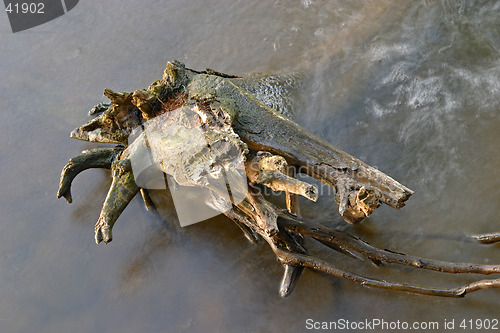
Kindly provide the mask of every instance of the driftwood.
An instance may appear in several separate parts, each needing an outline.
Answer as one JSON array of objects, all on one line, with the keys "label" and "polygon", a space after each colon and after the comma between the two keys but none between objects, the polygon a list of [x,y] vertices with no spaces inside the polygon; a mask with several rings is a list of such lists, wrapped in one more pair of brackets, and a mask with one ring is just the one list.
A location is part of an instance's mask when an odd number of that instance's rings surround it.
[{"label": "driftwood", "polygon": [[484,244],[490,244],[495,243],[500,241],[500,232],[494,232],[490,233],[480,234],[472,235],[471,237],[476,240]]},{"label": "driftwood", "polygon": [[[133,130],[151,121],[157,130],[145,140],[145,146],[159,150],[166,149],[173,155],[154,155],[153,159],[161,171],[174,177],[176,184],[205,187],[213,193],[222,195],[225,189],[212,185],[207,179],[219,179],[221,173],[205,162],[208,155],[214,156],[216,162],[229,167],[223,169],[226,176],[236,172],[228,153],[236,151],[235,156],[243,161],[249,185],[240,201],[233,200],[237,192],[231,187],[227,209],[221,210],[228,218],[235,222],[253,243],[261,237],[268,243],[285,269],[280,291],[280,296],[286,296],[292,291],[305,267],[321,271],[369,286],[438,296],[459,297],[475,290],[500,287],[500,279],[482,280],[451,289],[439,289],[373,279],[340,270],[324,260],[308,254],[307,242],[313,240],[346,254],[356,253],[376,264],[391,263],[422,269],[453,273],[474,273],[483,274],[500,273],[500,266],[444,262],[410,256],[376,248],[349,234],[300,218],[299,195],[315,202],[319,194],[316,186],[294,178],[296,172],[305,173],[334,188],[340,215],[349,223],[357,223],[370,214],[382,203],[397,209],[402,208],[413,192],[385,174],[337,148],[298,125],[255,98],[241,87],[247,78],[228,75],[211,70],[195,71],[177,62],[168,63],[162,79],[152,84],[149,88],[129,93],[119,93],[106,89],[105,94],[113,103],[96,105],[90,113],[98,116],[71,133],[73,138],[89,141],[120,144],[114,148],[96,148],[71,159],[62,172],[58,197],[64,197],[71,203],[71,182],[77,174],[88,168],[107,168],[112,170],[113,181],[95,228],[96,243],[112,241],[112,227],[131,199],[140,192],[148,208],[155,209],[146,188],[139,186],[131,165],[141,146],[137,139],[129,142]],[[203,154],[178,154],[174,148],[183,143],[180,136],[167,134],[167,125],[180,122],[179,133],[196,125],[200,127],[208,141]],[[286,208],[280,208],[265,199],[257,184],[286,193]],[[221,149],[215,147],[222,142],[226,145]],[[200,173],[201,166],[207,169]]]}]

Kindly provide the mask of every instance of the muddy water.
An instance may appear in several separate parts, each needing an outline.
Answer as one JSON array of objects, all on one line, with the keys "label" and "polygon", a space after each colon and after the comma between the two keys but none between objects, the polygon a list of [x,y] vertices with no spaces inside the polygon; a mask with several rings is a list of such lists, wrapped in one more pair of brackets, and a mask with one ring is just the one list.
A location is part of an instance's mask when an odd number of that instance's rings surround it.
[{"label": "muddy water", "polygon": [[[357,227],[344,226],[335,213],[336,207],[327,193],[315,204],[304,203],[304,215],[341,227],[383,248],[452,261],[500,262],[500,246],[481,246],[464,240],[463,234],[500,230],[498,218],[500,194],[498,142],[500,138],[500,3],[493,1],[330,1],[176,1],[163,2],[151,1],[81,1],[71,12],[49,23],[12,35],[5,15],[0,15],[1,172],[0,295],[0,329],[6,332],[220,332],[305,331],[307,318],[319,321],[361,321],[377,319],[393,322],[435,321],[444,329],[444,322],[500,317],[498,290],[481,291],[462,299],[441,299],[368,288],[307,270],[293,296],[280,300],[277,290],[282,271],[266,244],[250,245],[235,227],[221,217],[180,229],[164,197],[154,196],[163,208],[159,217],[147,213],[138,199],[132,202],[118,222],[111,245],[94,245],[92,228],[109,185],[109,174],[101,170],[88,170],[75,180],[71,206],[55,198],[60,170],[71,156],[94,145],[69,139],[69,131],[87,120],[86,110],[103,99],[102,89],[130,90],[145,87],[159,77],[167,60],[177,59],[198,70],[207,67],[230,73],[278,73],[306,69],[307,76],[293,76],[280,88],[269,82],[268,88],[288,98],[281,110],[313,132],[396,178],[416,192],[402,211],[382,207]],[[381,278],[444,287],[470,281],[470,277],[422,273],[390,266],[378,268],[334,254],[332,258],[341,267]]]}]

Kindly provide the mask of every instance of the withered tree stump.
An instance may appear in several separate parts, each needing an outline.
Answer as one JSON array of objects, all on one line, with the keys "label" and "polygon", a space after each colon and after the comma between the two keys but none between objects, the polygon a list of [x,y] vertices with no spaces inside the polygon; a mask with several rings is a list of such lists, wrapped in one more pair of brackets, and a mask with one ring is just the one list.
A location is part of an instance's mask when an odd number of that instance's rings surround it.
[{"label": "withered tree stump", "polygon": [[[77,174],[88,168],[107,168],[112,170],[113,180],[95,228],[95,242],[111,242],[113,225],[132,198],[140,192],[148,208],[155,209],[147,190],[152,178],[143,179],[134,170],[134,162],[151,159],[151,171],[172,177],[175,186],[200,187],[210,192],[209,204],[218,209],[240,227],[250,241],[256,241],[260,237],[267,241],[285,269],[280,291],[281,296],[290,294],[305,266],[370,286],[441,296],[459,297],[476,290],[500,286],[500,280],[482,280],[453,289],[439,289],[373,279],[337,269],[330,263],[307,253],[307,241],[313,240],[346,254],[357,253],[375,264],[385,262],[450,273],[500,273],[500,266],[462,263],[450,263],[409,256],[391,251],[378,249],[355,237],[319,224],[301,219],[297,196],[316,201],[319,195],[317,187],[294,177],[297,172],[305,173],[334,188],[340,215],[349,223],[356,223],[368,216],[382,203],[397,209],[403,207],[413,191],[376,169],[332,145],[279,113],[242,88],[252,78],[227,75],[212,70],[198,71],[189,69],[179,62],[169,62],[162,78],[147,88],[129,92],[116,92],[106,89],[104,93],[111,100],[111,104],[99,104],[89,112],[97,117],[71,132],[71,137],[92,142],[119,144],[113,148],[98,148],[87,151],[69,161],[62,173],[58,195],[71,202],[71,182]],[[255,184],[286,193],[286,207],[278,207],[265,199]],[[245,182],[230,182],[244,175]]]}]

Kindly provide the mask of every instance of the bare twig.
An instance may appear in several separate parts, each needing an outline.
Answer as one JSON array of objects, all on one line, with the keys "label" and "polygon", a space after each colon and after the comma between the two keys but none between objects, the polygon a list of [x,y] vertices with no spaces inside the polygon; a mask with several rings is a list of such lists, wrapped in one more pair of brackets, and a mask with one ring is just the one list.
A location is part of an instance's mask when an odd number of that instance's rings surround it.
[{"label": "bare twig", "polygon": [[484,265],[469,263],[453,263],[412,256],[390,251],[376,248],[358,238],[343,232],[323,226],[319,224],[309,221],[305,224],[292,216],[287,215],[286,218],[279,219],[279,225],[288,230],[301,234],[309,236],[324,243],[335,245],[337,247],[359,253],[368,259],[375,261],[398,264],[421,269],[431,270],[449,273],[467,273],[486,274],[500,273],[500,265]]},{"label": "bare twig", "polygon": [[498,232],[494,232],[496,233],[491,233],[472,235],[471,237],[476,240],[484,244],[489,244],[493,243],[498,242],[500,241],[500,233]]},{"label": "bare twig", "polygon": [[484,289],[500,287],[500,279],[479,280],[459,287],[447,289],[433,288],[404,283],[391,282],[374,279],[338,269],[326,261],[308,255],[289,252],[275,247],[274,251],[282,263],[290,265],[299,265],[320,271],[355,282],[359,283],[366,286],[403,291],[434,296],[449,297],[463,297],[467,294],[476,291]]}]

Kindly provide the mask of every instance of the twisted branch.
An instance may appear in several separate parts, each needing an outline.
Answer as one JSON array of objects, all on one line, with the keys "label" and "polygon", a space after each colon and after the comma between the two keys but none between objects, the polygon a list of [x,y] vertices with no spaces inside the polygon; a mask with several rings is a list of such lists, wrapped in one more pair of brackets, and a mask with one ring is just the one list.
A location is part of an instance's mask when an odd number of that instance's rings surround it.
[{"label": "twisted branch", "polygon": [[[374,287],[442,297],[463,297],[467,294],[479,290],[500,287],[500,279],[484,279],[452,288],[437,288],[404,283],[381,280],[342,270],[325,260],[308,254],[303,242],[303,237],[307,236],[343,253],[348,254],[355,252],[376,263],[392,263],[422,269],[448,273],[477,274],[487,274],[500,273],[500,265],[485,265],[469,263],[455,263],[435,260],[393,252],[376,248],[356,237],[321,225],[310,221],[305,222],[286,211],[275,206],[264,199],[260,193],[251,191],[242,205],[235,206],[226,216],[243,224],[257,233],[267,242],[285,268],[280,291],[281,296],[287,296],[297,283],[303,268],[309,268],[364,285]],[[261,221],[277,216],[276,229],[265,228],[272,222]]]}]

